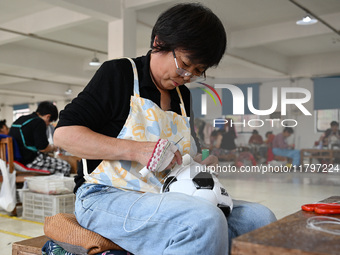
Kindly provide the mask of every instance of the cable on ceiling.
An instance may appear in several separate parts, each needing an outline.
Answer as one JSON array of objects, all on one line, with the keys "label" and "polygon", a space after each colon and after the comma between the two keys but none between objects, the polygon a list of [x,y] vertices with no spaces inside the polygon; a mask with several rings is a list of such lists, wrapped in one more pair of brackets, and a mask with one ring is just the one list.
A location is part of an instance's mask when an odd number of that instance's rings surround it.
[{"label": "cable on ceiling", "polygon": [[25,76],[16,75],[12,74],[0,73],[0,76],[4,76],[9,77],[22,79],[29,80],[44,82],[47,82],[57,84],[73,86],[77,86],[84,87],[84,85],[74,84],[69,83],[61,82],[50,80],[38,78]]},{"label": "cable on ceiling", "polygon": [[79,45],[69,43],[56,40],[44,37],[31,33],[25,33],[9,29],[1,27],[0,26],[0,30],[4,32],[12,33],[31,38],[41,40],[66,46],[84,50],[94,52],[105,54],[106,54],[107,56],[108,52],[86,47]]}]

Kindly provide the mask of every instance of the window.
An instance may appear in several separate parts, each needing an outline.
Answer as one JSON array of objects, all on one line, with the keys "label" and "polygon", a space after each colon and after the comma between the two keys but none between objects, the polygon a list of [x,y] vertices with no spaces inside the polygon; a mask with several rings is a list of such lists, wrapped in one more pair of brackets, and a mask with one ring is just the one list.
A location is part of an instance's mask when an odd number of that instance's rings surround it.
[{"label": "window", "polygon": [[314,85],[314,110],[323,110],[336,109],[340,109],[340,101],[338,97],[339,97],[340,89],[340,77],[326,77],[324,78],[317,78],[313,79]]},{"label": "window", "polygon": [[29,105],[27,104],[24,104],[20,105],[14,105],[13,108],[13,122],[19,118],[21,116],[26,115],[30,113]]},{"label": "window", "polygon": [[314,98],[315,122],[316,132],[323,132],[329,128],[331,121],[339,121],[340,117],[340,101],[338,98],[340,91],[340,77],[339,76],[335,77],[329,77],[317,78],[313,79],[314,85]]},{"label": "window", "polygon": [[17,120],[18,118],[24,115],[28,115],[30,112],[29,108],[26,109],[16,110],[13,111],[13,121]]},{"label": "window", "polygon": [[340,109],[329,109],[325,110],[317,110],[315,111],[316,119],[316,130],[319,132],[323,132],[330,128],[330,123],[333,121],[338,121],[339,123],[340,115]]}]

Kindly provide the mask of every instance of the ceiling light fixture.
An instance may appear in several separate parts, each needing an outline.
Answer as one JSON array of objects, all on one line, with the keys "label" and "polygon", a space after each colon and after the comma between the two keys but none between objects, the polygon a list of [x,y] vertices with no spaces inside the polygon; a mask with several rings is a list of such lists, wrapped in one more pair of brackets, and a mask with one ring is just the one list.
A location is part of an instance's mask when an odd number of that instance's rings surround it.
[{"label": "ceiling light fixture", "polygon": [[96,53],[95,51],[94,56],[91,61],[90,63],[89,61],[89,65],[92,66],[100,66],[101,64],[101,63],[97,57],[96,58]]},{"label": "ceiling light fixture", "polygon": [[319,21],[310,15],[308,13],[307,15],[302,18],[302,19],[297,21],[296,24],[299,25],[310,25],[314,24],[318,22]]},{"label": "ceiling light fixture", "polygon": [[73,91],[71,88],[70,88],[66,90],[65,93],[67,95],[71,95]]},{"label": "ceiling light fixture", "polygon": [[314,18],[316,19],[324,25],[326,26],[334,32],[339,35],[340,35],[340,30],[338,30],[327,22],[317,15],[305,7],[300,4],[295,1],[297,0],[288,0],[292,3],[301,9],[306,13],[310,15],[311,16],[313,16],[309,18],[315,17]]}]

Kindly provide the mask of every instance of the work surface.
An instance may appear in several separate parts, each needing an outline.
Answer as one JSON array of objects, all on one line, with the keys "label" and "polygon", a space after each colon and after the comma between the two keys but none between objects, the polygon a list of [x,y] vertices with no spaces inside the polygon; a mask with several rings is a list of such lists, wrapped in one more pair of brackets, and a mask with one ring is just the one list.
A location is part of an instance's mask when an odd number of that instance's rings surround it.
[{"label": "work surface", "polygon": [[[289,254],[297,254],[301,255],[308,254],[340,254],[340,235],[329,234],[320,231],[307,228],[306,225],[307,219],[314,216],[320,216],[320,214],[316,214],[312,212],[299,211],[271,224],[241,236],[233,240],[232,249],[232,255],[251,254],[259,254],[263,255],[270,254],[278,254],[282,255]],[[334,196],[321,201],[324,202],[334,202],[340,200],[340,196]],[[340,214],[335,215],[324,215],[339,218],[340,220]],[[336,229],[340,230],[340,225],[336,225]]]}]

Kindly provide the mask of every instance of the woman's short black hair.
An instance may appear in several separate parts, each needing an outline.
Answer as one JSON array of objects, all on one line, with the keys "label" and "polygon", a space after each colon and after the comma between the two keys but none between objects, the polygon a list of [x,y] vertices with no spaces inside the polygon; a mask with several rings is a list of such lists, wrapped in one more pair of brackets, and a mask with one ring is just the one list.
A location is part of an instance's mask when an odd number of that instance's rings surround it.
[{"label": "woman's short black hair", "polygon": [[51,115],[50,120],[50,122],[56,121],[58,118],[58,110],[57,108],[52,102],[48,101],[44,101],[40,103],[39,103],[38,107],[36,111],[38,113],[42,116],[49,114]]},{"label": "woman's short black hair", "polygon": [[[226,33],[223,25],[219,18],[208,8],[198,3],[182,3],[174,6],[164,12],[160,15],[153,28],[151,38],[151,50],[158,52],[168,52],[176,49],[180,49],[189,52],[189,56],[191,63],[204,65],[208,68],[213,66],[217,66],[223,56],[226,49]],[[156,45],[153,44],[157,35]]]}]

